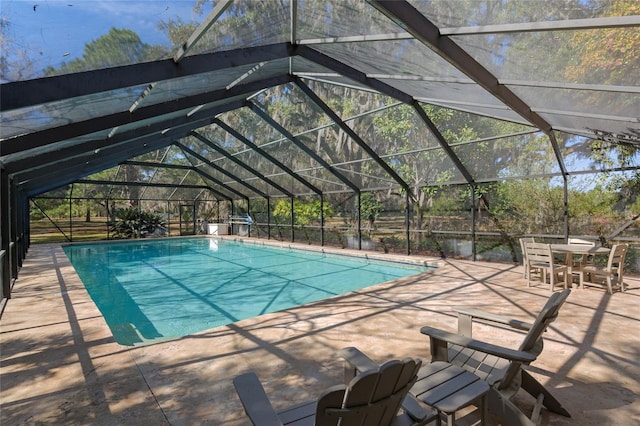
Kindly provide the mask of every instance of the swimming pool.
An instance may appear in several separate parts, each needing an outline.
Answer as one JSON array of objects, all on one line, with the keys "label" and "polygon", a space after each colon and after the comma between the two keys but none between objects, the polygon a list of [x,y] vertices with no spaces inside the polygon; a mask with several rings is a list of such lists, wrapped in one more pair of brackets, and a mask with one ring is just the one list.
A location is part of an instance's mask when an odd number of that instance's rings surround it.
[{"label": "swimming pool", "polygon": [[241,320],[323,299],[384,282],[426,271],[429,267],[402,263],[377,261],[365,258],[275,247],[238,241],[210,238],[180,238],[93,244],[68,245],[63,248],[94,302],[100,310],[118,343],[124,345],[135,345],[173,339]]}]

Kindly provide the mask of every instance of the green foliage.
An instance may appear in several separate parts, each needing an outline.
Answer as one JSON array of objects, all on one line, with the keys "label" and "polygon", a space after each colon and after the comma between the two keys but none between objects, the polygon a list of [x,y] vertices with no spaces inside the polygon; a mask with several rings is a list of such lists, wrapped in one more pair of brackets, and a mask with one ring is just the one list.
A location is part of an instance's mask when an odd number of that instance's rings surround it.
[{"label": "green foliage", "polygon": [[362,194],[360,202],[361,204],[361,216],[369,222],[369,227],[372,228],[376,219],[383,210],[383,204],[377,200],[373,193],[368,192]]},{"label": "green foliage", "polygon": [[496,194],[490,205],[492,216],[501,222],[504,228],[512,232],[521,234],[536,233],[563,234],[562,228],[564,212],[564,199],[562,187],[552,185],[545,179],[528,179],[530,180],[509,181],[497,186],[495,190]]},{"label": "green foliage", "polygon": [[[314,223],[319,223],[321,218],[320,200],[315,200],[310,202],[306,202],[298,199],[294,199],[293,208],[294,212],[295,224],[304,226]],[[289,200],[282,199],[278,201],[273,211],[273,215],[278,223],[283,223],[290,222],[291,218],[291,205]],[[333,216],[334,213],[332,208],[328,203],[324,203],[324,217],[328,217]]]},{"label": "green foliage", "polygon": [[[629,83],[630,79],[637,75],[638,68],[640,64],[640,51],[636,48],[640,43],[640,32],[633,28],[613,28],[604,30],[582,31],[572,32],[571,45],[581,54],[572,56],[572,63],[566,67],[565,73],[569,81],[583,81],[596,82],[600,84],[624,85]],[[603,14],[607,13],[613,16],[638,15],[640,11],[640,6],[637,2],[625,0],[611,0],[605,7]]]},{"label": "green foliage", "polygon": [[143,238],[157,230],[166,231],[166,224],[160,215],[154,213],[141,211],[134,207],[128,208],[121,208],[116,211],[116,220],[108,222],[109,230],[116,238]]},{"label": "green foliage", "polygon": [[45,214],[51,218],[68,218],[69,214],[69,202],[63,193],[58,195],[62,198],[57,199],[53,198],[37,198],[33,200],[33,204],[30,210],[30,218],[34,220],[44,219]]}]

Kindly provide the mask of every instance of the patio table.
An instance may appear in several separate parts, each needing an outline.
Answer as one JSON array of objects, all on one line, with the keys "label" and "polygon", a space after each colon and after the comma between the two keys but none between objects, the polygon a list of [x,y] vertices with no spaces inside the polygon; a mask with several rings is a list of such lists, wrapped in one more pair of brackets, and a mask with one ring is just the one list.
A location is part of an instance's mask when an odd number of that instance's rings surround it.
[{"label": "patio table", "polygon": [[568,269],[568,274],[579,273],[579,268],[574,272],[575,268],[571,260],[574,254],[589,255],[596,255],[601,254],[608,255],[611,249],[600,246],[592,246],[577,244],[550,244],[552,253],[563,254],[566,256],[566,262]]}]

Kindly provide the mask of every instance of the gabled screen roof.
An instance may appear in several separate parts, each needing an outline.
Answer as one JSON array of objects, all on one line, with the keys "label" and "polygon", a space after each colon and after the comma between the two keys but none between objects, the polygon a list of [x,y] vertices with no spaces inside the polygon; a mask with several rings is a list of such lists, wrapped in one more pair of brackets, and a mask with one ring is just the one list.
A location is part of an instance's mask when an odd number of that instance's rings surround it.
[{"label": "gabled screen roof", "polygon": [[[592,144],[636,148],[640,145],[640,6],[632,0],[573,1],[556,3],[529,1],[375,1],[222,1],[214,2],[47,2],[40,5],[24,2],[2,2],[3,43],[14,49],[2,56],[0,161],[15,183],[33,196],[135,159],[129,166],[149,170],[148,157],[160,164],[182,158],[188,171],[154,172],[155,179],[179,185],[180,180],[210,188],[218,198],[272,197],[493,181],[508,178],[576,173],[603,168],[588,157]],[[28,39],[40,58],[20,52],[19,28],[39,31],[43,37]],[[637,168],[636,155],[624,164],[615,164],[614,155],[607,166],[616,170]],[[420,174],[402,172],[420,163]],[[175,155],[148,155],[169,148]]]}]

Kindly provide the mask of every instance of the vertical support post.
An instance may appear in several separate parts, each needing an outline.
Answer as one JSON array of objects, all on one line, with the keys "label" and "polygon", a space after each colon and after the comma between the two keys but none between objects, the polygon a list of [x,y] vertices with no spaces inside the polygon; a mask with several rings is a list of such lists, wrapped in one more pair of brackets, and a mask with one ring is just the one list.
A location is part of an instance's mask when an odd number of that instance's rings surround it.
[{"label": "vertical support post", "polygon": [[11,299],[11,283],[12,277],[11,273],[10,252],[10,219],[11,215],[9,199],[10,193],[9,178],[8,174],[4,168],[0,168],[0,253],[4,253],[0,258],[1,265],[0,270],[2,273],[2,290],[1,294],[3,298]]},{"label": "vertical support post", "polygon": [[[230,212],[230,217],[233,217],[235,214],[235,208],[234,201],[232,200],[230,201],[231,205]],[[235,225],[233,222],[233,220],[229,220],[230,230],[230,235],[233,235],[233,229]]]},{"label": "vertical support post", "polygon": [[30,232],[29,199],[23,191],[22,196],[22,209],[23,231],[23,259],[25,259],[27,253],[30,246]]},{"label": "vertical support post", "polygon": [[361,193],[357,191],[357,234],[358,246],[358,250],[362,250],[361,229]]},{"label": "vertical support post", "polygon": [[171,226],[171,217],[170,206],[170,202],[171,201],[167,200],[167,209],[166,207],[167,215],[167,222],[168,236],[171,236],[171,230],[170,232]]},{"label": "vertical support post", "polygon": [[474,183],[470,184],[471,194],[471,204],[472,202],[471,211],[472,209],[471,216],[471,228],[472,250],[472,260],[476,262],[476,200],[476,190],[475,192],[476,187]]},{"label": "vertical support post", "polygon": [[[136,206],[138,213],[138,217],[137,230],[136,235],[137,233],[137,238],[140,238],[141,236],[142,223],[142,219],[140,214],[141,210],[140,200],[138,199],[136,203],[137,204]],[[181,219],[181,223],[182,225],[182,221]]]},{"label": "vertical support post", "polygon": [[9,216],[10,224],[10,229],[9,236],[12,243],[10,247],[11,257],[11,268],[12,276],[14,279],[18,277],[19,266],[21,263],[18,244],[18,191],[13,179],[9,179],[10,190],[9,194],[10,210],[13,213]]},{"label": "vertical support post", "polygon": [[24,232],[25,228],[24,221],[24,214],[25,198],[22,190],[17,190],[16,213],[16,227],[17,245],[18,263],[18,267],[21,268],[23,261],[25,257],[25,247]]},{"label": "vertical support post", "polygon": [[16,186],[12,184],[12,190],[15,194],[12,198],[13,208],[14,214],[12,218],[12,238],[14,242],[14,249],[15,259],[14,270],[17,277],[18,272],[22,265],[22,258],[23,260],[22,251],[21,224],[21,191]]},{"label": "vertical support post", "polygon": [[407,244],[407,255],[411,255],[411,249],[410,230],[411,208],[411,203],[410,199],[409,192],[405,192],[405,229]]},{"label": "vertical support post", "polygon": [[[248,238],[251,238],[251,224],[247,223],[247,234]],[[247,215],[249,216],[251,215],[250,210],[251,212],[250,205],[250,201],[251,200],[247,199]]]},{"label": "vertical support post", "polygon": [[[196,211],[197,212],[195,201],[195,199],[192,205],[192,224],[194,232],[194,234],[197,234],[198,230],[197,225]],[[141,199],[139,202],[139,205],[141,205]]]},{"label": "vertical support post", "polygon": [[291,242],[295,242],[294,232],[295,234],[294,225],[294,197],[291,197],[290,208],[290,214],[291,220],[290,218],[291,236]]},{"label": "vertical support post", "polygon": [[199,211],[198,206],[200,202],[201,201],[196,198],[195,197],[192,201],[193,203],[194,209],[194,216],[193,214],[195,225],[194,230],[194,234],[199,234],[197,233],[202,232],[205,234],[207,233],[207,229],[205,224],[201,221],[199,223],[197,215],[198,209]]},{"label": "vertical support post", "polygon": [[22,261],[26,258],[27,248],[27,237],[26,233],[28,217],[25,213],[25,210],[28,205],[28,201],[23,191],[21,189],[19,192],[19,200],[18,204],[19,208],[18,222],[18,226],[20,246],[20,266],[22,266]]},{"label": "vertical support post", "polygon": [[270,198],[267,198],[267,238],[270,239],[271,237],[271,230],[270,219],[271,215]]},{"label": "vertical support post", "polygon": [[320,194],[320,219],[321,233],[320,238],[321,246],[325,246],[324,237],[324,199],[323,194]]},{"label": "vertical support post", "polygon": [[107,240],[110,240],[110,229],[109,224],[111,221],[110,209],[109,204],[109,199],[107,194],[107,198],[103,199],[105,200],[105,206],[106,222],[105,227],[106,225],[106,230]]},{"label": "vertical support post", "polygon": [[23,258],[26,258],[26,255],[30,246],[30,217],[29,213],[30,209],[30,201],[28,197],[23,192],[22,211],[24,228],[23,233],[24,231],[24,245],[23,250],[24,248]]},{"label": "vertical support post", "polygon": [[568,205],[568,179],[566,173],[564,176],[563,174],[564,186],[564,222],[564,238],[565,242],[568,241],[569,232]]},{"label": "vertical support post", "polygon": [[71,185],[71,189],[69,195],[69,238],[70,242],[73,242],[73,234],[72,213],[72,199],[74,187],[73,182]]}]

